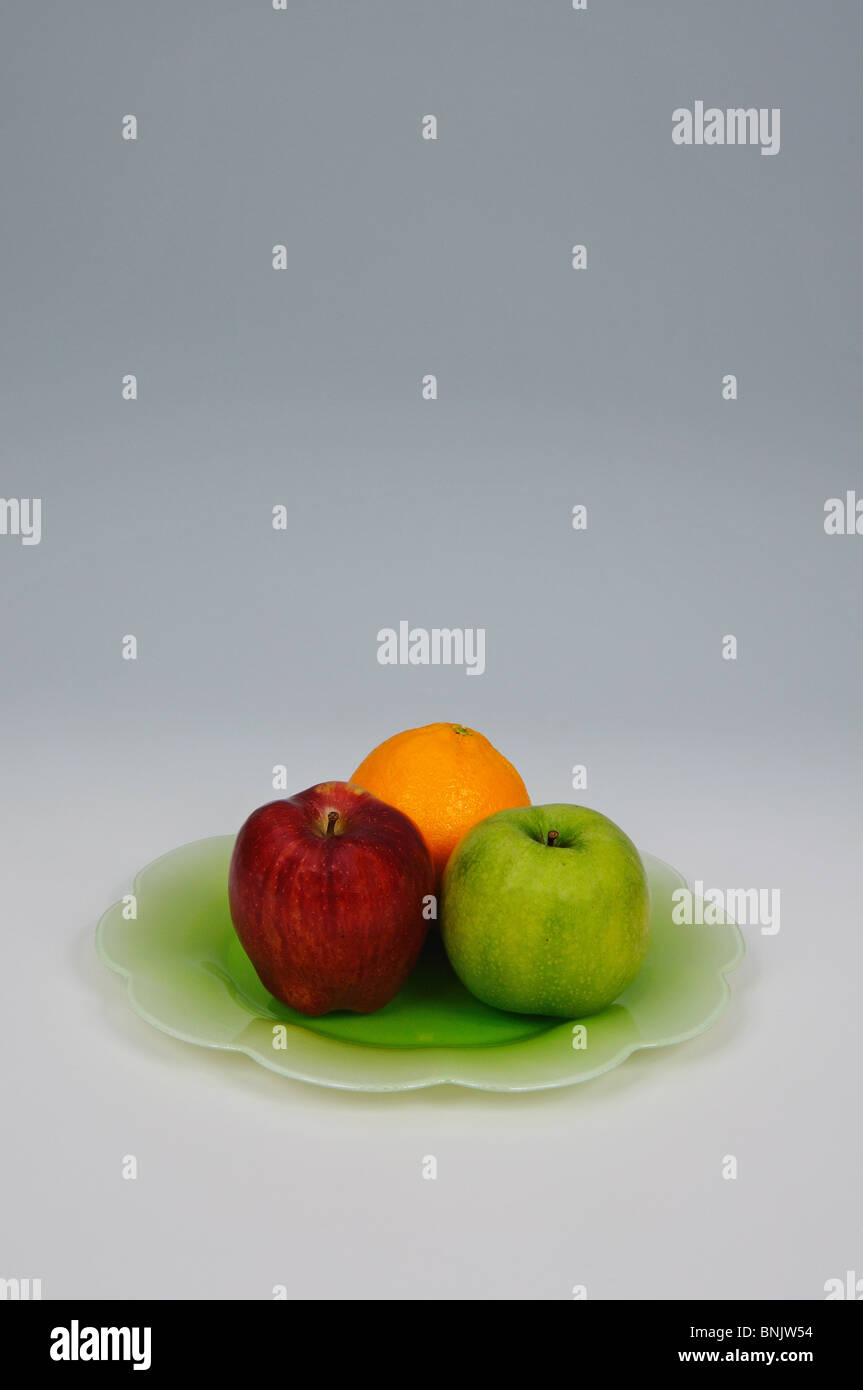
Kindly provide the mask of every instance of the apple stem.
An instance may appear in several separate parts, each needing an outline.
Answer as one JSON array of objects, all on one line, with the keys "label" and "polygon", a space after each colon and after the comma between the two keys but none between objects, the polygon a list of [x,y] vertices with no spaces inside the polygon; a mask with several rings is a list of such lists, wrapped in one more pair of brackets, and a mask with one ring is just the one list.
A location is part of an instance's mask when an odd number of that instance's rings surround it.
[{"label": "apple stem", "polygon": [[336,822],[338,821],[339,813],[335,811],[330,811],[328,815],[326,835],[330,836],[334,835]]},{"label": "apple stem", "polygon": [[547,840],[547,844],[552,847],[554,846],[559,837],[559,833],[555,830],[548,831]]}]

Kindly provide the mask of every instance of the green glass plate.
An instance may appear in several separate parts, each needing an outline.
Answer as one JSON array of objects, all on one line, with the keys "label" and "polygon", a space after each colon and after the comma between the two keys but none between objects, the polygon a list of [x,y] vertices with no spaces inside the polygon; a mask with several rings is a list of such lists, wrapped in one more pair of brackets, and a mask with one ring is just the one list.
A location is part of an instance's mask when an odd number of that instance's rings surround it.
[{"label": "green glass plate", "polygon": [[180,1039],[203,1046],[243,1052],[267,1068],[296,1079],[349,1090],[390,1091],[448,1083],[487,1090],[523,1091],[575,1084],[611,1069],[636,1049],[677,1043],[701,1033],[715,1021],[730,997],[725,976],[743,957],[742,933],[730,920],[716,926],[678,926],[672,920],[672,893],[686,882],[673,868],[650,856],[643,856],[651,890],[652,926],[650,947],[641,973],[614,1005],[582,1022],[509,1014],[481,1004],[459,982],[448,963],[437,931],[432,931],[417,966],[401,993],[375,1015],[335,1014],[311,1020],[274,1000],[261,984],[234,931],[228,909],[227,874],[234,836],[201,840],[172,851],[140,871],[134,882],[135,905],[117,903],[103,915],[96,930],[96,948],[104,963],[125,977],[130,1007],[150,1024]]}]

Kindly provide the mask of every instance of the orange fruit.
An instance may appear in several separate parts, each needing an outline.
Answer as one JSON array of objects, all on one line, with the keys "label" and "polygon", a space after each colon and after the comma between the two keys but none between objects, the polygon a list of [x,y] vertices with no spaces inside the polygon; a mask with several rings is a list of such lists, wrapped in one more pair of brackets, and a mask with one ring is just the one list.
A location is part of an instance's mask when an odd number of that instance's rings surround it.
[{"label": "orange fruit", "polygon": [[500,810],[531,805],[523,780],[511,763],[480,733],[458,724],[435,723],[398,733],[377,746],[359,765],[349,780],[405,813],[414,821],[426,841],[439,877],[456,843],[475,823]]}]

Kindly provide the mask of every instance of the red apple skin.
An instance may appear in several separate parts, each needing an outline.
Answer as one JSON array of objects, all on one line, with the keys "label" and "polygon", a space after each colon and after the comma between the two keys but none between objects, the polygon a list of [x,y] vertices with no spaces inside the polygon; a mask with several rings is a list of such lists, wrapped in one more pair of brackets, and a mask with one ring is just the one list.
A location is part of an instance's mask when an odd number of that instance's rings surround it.
[{"label": "red apple skin", "polygon": [[396,995],[413,968],[430,924],[423,914],[423,899],[436,891],[431,858],[419,830],[407,816],[350,782],[327,782],[256,809],[243,824],[235,843],[229,870],[229,902],[232,919],[239,938],[266,989],[278,1000],[311,1017],[338,1010],[368,1013],[380,1009]]}]

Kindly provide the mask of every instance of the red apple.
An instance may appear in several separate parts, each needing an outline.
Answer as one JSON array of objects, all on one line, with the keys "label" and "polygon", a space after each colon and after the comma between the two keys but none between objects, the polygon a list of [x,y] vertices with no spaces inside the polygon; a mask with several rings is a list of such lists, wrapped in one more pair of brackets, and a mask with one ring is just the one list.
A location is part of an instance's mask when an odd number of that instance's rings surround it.
[{"label": "red apple", "polygon": [[229,872],[229,908],[238,935],[264,986],[274,997],[305,1014],[315,1016],[342,1009],[364,1014],[381,1008],[395,996],[413,968],[430,924],[423,914],[424,898],[434,893],[434,874],[428,850],[418,829],[406,815],[353,784],[331,781],[254,810],[241,828],[234,847]]}]

